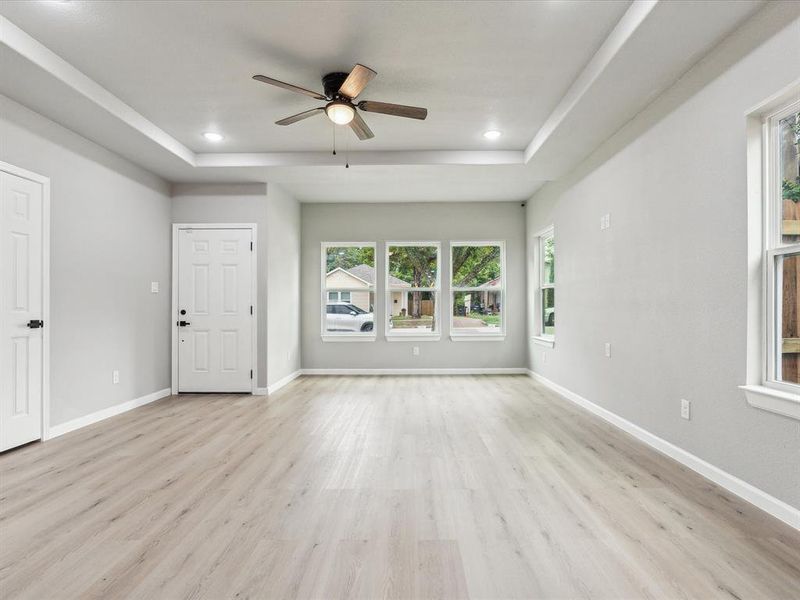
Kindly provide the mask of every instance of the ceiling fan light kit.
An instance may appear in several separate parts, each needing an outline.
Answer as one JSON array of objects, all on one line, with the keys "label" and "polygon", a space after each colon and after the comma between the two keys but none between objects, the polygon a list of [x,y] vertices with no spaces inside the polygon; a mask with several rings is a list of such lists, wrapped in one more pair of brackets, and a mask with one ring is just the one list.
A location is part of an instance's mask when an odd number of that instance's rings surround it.
[{"label": "ceiling fan light kit", "polygon": [[358,112],[372,112],[421,120],[427,118],[427,109],[418,107],[371,101],[362,101],[357,104],[353,102],[361,93],[369,82],[377,75],[376,71],[357,63],[350,73],[336,72],[325,75],[322,79],[324,94],[310,90],[261,75],[253,75],[255,80],[321,100],[327,100],[328,104],[323,107],[317,107],[277,121],[277,125],[286,126],[324,112],[333,123],[340,125],[348,125],[360,140],[367,140],[375,136]]},{"label": "ceiling fan light kit", "polygon": [[347,125],[352,121],[355,115],[355,108],[349,103],[337,100],[330,103],[325,107],[325,111],[329,119],[334,123],[338,125]]}]

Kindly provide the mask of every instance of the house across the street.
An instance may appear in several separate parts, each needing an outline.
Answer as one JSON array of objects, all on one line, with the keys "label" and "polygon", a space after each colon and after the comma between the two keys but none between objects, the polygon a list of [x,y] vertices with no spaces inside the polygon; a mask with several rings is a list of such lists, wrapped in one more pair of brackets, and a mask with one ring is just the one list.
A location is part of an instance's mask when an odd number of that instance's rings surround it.
[{"label": "house across the street", "polygon": [[[328,291],[327,302],[348,302],[368,312],[372,312],[373,308],[371,305],[369,287],[375,285],[375,269],[368,265],[362,264],[346,269],[338,267],[327,273],[326,278],[327,289],[338,288],[350,289],[350,291]],[[391,315],[396,316],[408,313],[408,294],[403,292],[391,292]],[[392,286],[410,288],[412,284],[390,275],[389,279]],[[363,292],[351,288],[366,288]]]}]

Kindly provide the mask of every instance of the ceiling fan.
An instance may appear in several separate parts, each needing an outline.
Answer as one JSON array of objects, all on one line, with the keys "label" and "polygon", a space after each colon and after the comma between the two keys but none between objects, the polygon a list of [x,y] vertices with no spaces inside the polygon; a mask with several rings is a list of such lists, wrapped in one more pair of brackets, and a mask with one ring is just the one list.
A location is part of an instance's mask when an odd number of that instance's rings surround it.
[{"label": "ceiling fan", "polygon": [[357,63],[350,73],[335,72],[322,76],[323,94],[261,75],[253,75],[255,80],[328,102],[324,107],[317,107],[276,121],[276,125],[289,125],[324,112],[333,123],[340,125],[348,125],[361,141],[375,137],[357,110],[423,120],[427,117],[427,108],[364,100],[354,104],[355,98],[360,95],[366,86],[377,74],[374,70]]}]

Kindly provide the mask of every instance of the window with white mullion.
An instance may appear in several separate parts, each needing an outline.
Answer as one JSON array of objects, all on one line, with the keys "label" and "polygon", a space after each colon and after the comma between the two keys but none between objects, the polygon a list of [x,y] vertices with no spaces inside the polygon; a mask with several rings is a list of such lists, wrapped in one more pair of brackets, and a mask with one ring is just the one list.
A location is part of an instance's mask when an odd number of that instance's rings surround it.
[{"label": "window with white mullion", "polygon": [[795,102],[765,120],[765,187],[767,200],[766,271],[767,293],[766,327],[767,347],[765,385],[800,394],[800,103]]},{"label": "window with white mullion", "polygon": [[364,338],[368,340],[374,338],[374,310],[376,286],[375,257],[375,242],[331,243],[322,243],[322,338],[334,341],[345,338]]},{"label": "window with white mullion", "polygon": [[440,283],[440,244],[436,242],[387,242],[386,250],[386,334],[390,337],[438,336],[440,328],[438,322]]},{"label": "window with white mullion", "polygon": [[451,336],[502,336],[505,331],[505,242],[451,242],[451,288],[450,292],[451,308]]},{"label": "window with white mullion", "polygon": [[539,333],[541,337],[553,339],[555,335],[555,254],[554,231],[552,227],[540,233],[539,240],[538,256],[539,290],[539,313],[540,317],[539,328]]}]

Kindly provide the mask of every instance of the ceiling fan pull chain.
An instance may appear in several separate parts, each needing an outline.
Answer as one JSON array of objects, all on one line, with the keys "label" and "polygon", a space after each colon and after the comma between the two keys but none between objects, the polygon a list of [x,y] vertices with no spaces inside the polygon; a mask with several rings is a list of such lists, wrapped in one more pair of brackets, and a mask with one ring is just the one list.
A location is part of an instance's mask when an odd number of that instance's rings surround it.
[{"label": "ceiling fan pull chain", "polygon": [[333,141],[333,150],[332,154],[336,157],[336,137],[335,132],[336,134],[336,128],[335,124],[332,123]]},{"label": "ceiling fan pull chain", "polygon": [[345,153],[346,163],[345,167],[349,170],[349,139],[350,138],[346,137],[345,148]]}]

